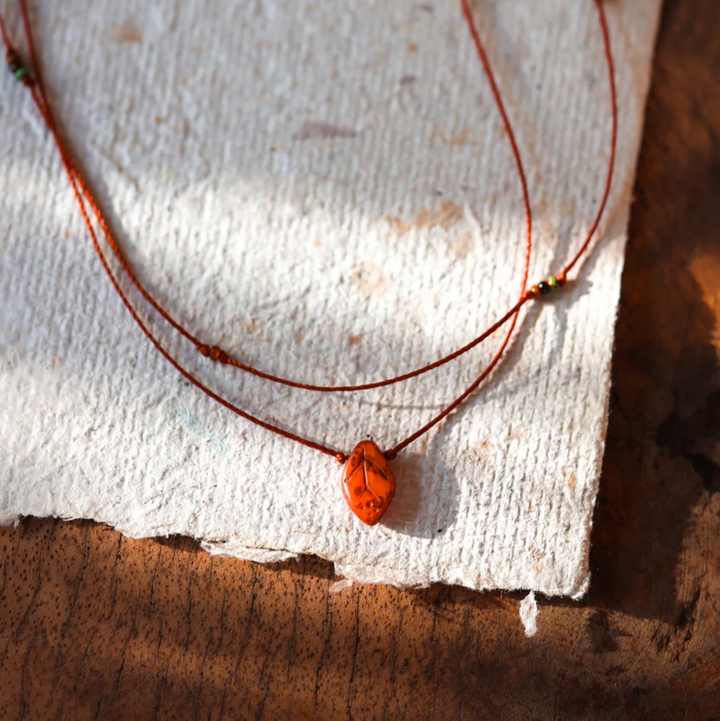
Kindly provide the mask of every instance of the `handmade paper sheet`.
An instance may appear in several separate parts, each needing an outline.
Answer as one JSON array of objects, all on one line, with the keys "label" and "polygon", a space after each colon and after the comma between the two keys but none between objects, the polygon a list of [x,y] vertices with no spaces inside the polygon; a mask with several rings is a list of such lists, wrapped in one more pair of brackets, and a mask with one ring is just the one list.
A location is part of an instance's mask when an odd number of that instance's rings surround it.
[{"label": "handmade paper sheet", "polygon": [[[273,0],[233,3],[197,0],[90,4],[37,2],[33,18],[49,91],[65,130],[137,273],[165,307],[202,339],[271,373],[312,383],[356,383],[392,376],[434,361],[475,337],[513,305],[519,293],[524,249],[524,218],[519,181],[500,120],[457,2]],[[95,256],[51,139],[24,89],[4,75],[0,100],[0,473],[0,508],[6,521],[24,515],[96,519],[135,537],[182,534],[200,539],[209,551],[265,561],[312,553],[334,561],[338,572],[354,579],[416,586],[434,582],[580,596],[588,587],[588,544],[605,438],[613,336],[629,209],[660,0],[623,0],[606,4],[616,61],[620,109],[619,163],[600,239],[563,292],[522,309],[519,332],[496,372],[457,412],[402,453],[393,465],[398,485],[395,501],[380,524],[367,528],[350,513],[341,496],[337,461],[251,425],[191,387],[149,344],[120,302]],[[584,238],[600,201],[610,139],[609,91],[597,15],[593,2],[483,0],[474,7],[526,164],[535,216],[532,282],[558,271]],[[500,334],[451,364],[406,383],[365,393],[317,394],[274,385],[209,361],[162,322],[122,278],[141,314],[183,364],[225,397],[272,423],[347,452],[368,435],[386,449],[419,428],[468,386],[498,348]],[[12,4],[7,3],[11,32],[21,37]]]}]

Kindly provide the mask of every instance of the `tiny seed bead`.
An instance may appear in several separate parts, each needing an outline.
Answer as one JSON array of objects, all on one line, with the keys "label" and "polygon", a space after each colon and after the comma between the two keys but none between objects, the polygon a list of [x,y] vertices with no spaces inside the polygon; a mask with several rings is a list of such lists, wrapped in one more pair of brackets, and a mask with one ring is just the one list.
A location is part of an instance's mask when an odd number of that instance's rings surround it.
[{"label": "tiny seed bead", "polygon": [[31,77],[27,69],[23,64],[17,52],[12,48],[7,50],[6,59],[8,67],[10,72],[18,82],[21,82],[25,85],[31,85],[32,83]]},{"label": "tiny seed bead", "polygon": [[526,290],[524,294],[524,298],[538,298],[543,295],[546,295],[554,291],[559,290],[566,281],[565,277],[562,274],[557,276],[552,276],[545,280],[541,281],[537,284]]},{"label": "tiny seed bead", "polygon": [[6,59],[9,69],[11,73],[15,74],[15,72],[23,67],[23,64],[17,52],[12,48],[8,48],[6,55]]}]

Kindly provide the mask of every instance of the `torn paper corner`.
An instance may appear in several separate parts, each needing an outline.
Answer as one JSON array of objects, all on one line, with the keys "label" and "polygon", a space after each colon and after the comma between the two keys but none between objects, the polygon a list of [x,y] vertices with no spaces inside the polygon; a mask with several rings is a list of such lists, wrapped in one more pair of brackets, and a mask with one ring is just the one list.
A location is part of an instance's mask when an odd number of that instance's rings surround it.
[{"label": "torn paper corner", "polygon": [[578,601],[582,600],[587,593],[589,589],[591,578],[589,571],[582,579],[581,581],[575,589],[569,589],[567,595],[573,600]]}]

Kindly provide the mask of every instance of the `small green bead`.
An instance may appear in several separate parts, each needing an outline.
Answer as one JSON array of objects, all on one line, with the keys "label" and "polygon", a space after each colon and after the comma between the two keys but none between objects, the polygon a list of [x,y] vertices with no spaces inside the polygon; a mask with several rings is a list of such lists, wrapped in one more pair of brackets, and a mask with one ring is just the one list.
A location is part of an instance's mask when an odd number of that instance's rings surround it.
[{"label": "small green bead", "polygon": [[27,71],[25,67],[21,67],[14,71],[14,76],[17,81],[22,81],[25,76],[27,75]]},{"label": "small green bead", "polygon": [[548,283],[553,290],[557,289],[559,287],[559,283],[556,277],[552,277],[548,278]]}]

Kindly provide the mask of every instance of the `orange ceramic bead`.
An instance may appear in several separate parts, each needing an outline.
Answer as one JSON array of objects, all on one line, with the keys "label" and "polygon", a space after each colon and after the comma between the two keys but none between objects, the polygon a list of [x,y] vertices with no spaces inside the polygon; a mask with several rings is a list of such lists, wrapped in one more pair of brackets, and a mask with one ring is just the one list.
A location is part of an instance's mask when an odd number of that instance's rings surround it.
[{"label": "orange ceramic bead", "polygon": [[367,440],[359,443],[353,450],[343,468],[342,485],[343,494],[351,510],[363,522],[369,526],[377,523],[389,506],[395,491],[395,482],[389,463],[377,445],[372,441]]}]

